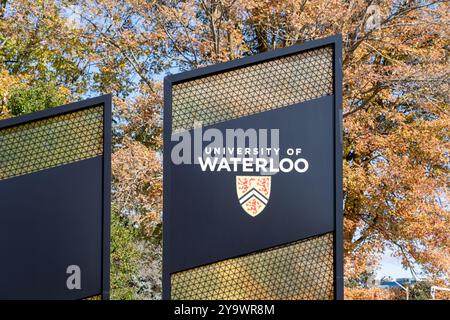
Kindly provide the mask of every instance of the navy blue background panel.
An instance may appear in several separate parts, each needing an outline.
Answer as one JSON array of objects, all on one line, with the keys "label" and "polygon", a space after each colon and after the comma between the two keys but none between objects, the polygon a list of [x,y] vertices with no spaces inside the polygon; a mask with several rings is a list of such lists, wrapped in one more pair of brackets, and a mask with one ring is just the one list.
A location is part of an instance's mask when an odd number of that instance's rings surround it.
[{"label": "navy blue background panel", "polygon": [[[101,277],[102,235],[100,231],[102,227],[102,189],[102,176],[98,174],[102,169],[102,157],[94,158],[6,180],[0,183],[0,194],[2,198],[0,206],[0,250],[2,257],[0,268],[0,297],[11,299],[76,299],[101,293]],[[69,265],[78,265],[81,270],[81,290],[68,290],[66,284],[67,277],[66,270]]]}]

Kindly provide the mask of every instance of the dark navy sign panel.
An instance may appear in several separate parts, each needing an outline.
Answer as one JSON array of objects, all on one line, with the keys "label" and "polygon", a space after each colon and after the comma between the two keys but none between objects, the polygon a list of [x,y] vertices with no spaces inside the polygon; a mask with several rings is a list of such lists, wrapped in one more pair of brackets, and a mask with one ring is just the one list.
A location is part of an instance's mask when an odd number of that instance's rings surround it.
[{"label": "dark navy sign panel", "polygon": [[[110,140],[111,96],[104,96],[0,122],[0,149],[3,153],[0,157],[0,248],[1,255],[0,272],[0,299],[80,299],[101,294],[103,299],[109,299],[110,172]],[[79,287],[68,286],[68,282],[73,285],[73,270],[68,270],[68,266],[77,266],[79,270]],[[21,155],[21,150],[25,150],[27,154]]]},{"label": "dark navy sign panel", "polygon": [[[256,218],[246,214],[241,207],[237,198],[235,176],[260,175],[257,173],[219,171],[203,172],[199,165],[182,164],[173,166],[172,175],[174,182],[171,188],[173,202],[172,211],[185,213],[177,215],[177,219],[172,220],[168,230],[168,235],[172,240],[173,250],[179,253],[171,259],[172,271],[177,272],[224,259],[326,233],[334,231],[334,188],[330,181],[334,171],[334,158],[333,133],[333,97],[324,97],[312,101],[279,109],[220,123],[203,129],[214,128],[220,130],[225,137],[225,129],[238,128],[245,130],[252,128],[279,129],[281,158],[290,157],[285,153],[288,148],[300,147],[302,151],[301,156],[309,161],[309,169],[304,173],[277,173],[271,177],[271,194],[266,207]],[[192,185],[188,186],[181,181],[192,181]],[[204,147],[210,143],[206,142]]]},{"label": "dark navy sign panel", "polygon": [[[342,192],[342,92],[341,51],[342,39],[339,35],[171,76],[165,78],[164,145],[164,216],[163,299],[343,299]],[[179,141],[172,141],[172,135],[189,132],[192,137],[200,124],[202,132],[213,128],[223,133],[228,129],[279,129],[280,158],[306,159],[310,165],[306,172],[280,172],[270,176],[270,194],[265,208],[254,216],[243,209],[238,198],[236,176],[257,176],[260,182],[264,176],[257,172],[243,172],[240,165],[237,171],[202,171],[200,164],[174,164],[171,159],[172,150]],[[286,155],[287,148],[301,148],[301,155]],[[202,150],[211,142],[203,142]]]},{"label": "dark navy sign panel", "polygon": [[[102,216],[102,176],[98,174],[102,168],[102,157],[97,157],[71,164],[9,179],[0,184],[0,192],[2,199],[0,206],[0,224],[3,230],[0,234],[1,251],[4,258],[0,268],[0,289],[2,298],[41,299],[81,298],[101,293],[101,265],[102,239]],[[66,283],[68,276],[66,272],[67,266],[76,264],[81,268],[81,290],[68,290]],[[39,201],[29,201],[33,197]]]}]

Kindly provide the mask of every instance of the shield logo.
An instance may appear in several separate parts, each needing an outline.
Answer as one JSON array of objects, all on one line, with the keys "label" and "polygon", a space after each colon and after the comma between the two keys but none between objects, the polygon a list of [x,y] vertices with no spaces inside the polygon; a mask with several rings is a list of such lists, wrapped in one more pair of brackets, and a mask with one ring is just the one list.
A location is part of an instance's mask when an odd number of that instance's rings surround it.
[{"label": "shield logo", "polygon": [[236,176],[236,189],[239,202],[244,211],[251,216],[254,217],[263,211],[267,204],[269,200],[271,188],[271,177],[265,176]]}]

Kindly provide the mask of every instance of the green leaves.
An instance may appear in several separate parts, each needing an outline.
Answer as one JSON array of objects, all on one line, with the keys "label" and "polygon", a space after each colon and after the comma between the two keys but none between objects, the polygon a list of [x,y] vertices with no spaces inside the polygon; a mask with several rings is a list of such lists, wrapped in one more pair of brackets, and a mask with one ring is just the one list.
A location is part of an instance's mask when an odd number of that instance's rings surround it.
[{"label": "green leaves", "polygon": [[14,116],[17,116],[61,105],[67,102],[69,91],[50,82],[38,81],[30,86],[24,84],[20,84],[14,87],[13,88],[10,93],[10,97],[7,103],[7,107]]}]

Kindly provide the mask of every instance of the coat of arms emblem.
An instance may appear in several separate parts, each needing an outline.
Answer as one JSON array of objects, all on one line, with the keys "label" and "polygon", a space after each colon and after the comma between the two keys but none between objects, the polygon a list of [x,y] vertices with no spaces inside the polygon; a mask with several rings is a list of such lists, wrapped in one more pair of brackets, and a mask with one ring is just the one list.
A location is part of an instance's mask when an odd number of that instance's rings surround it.
[{"label": "coat of arms emblem", "polygon": [[239,202],[244,211],[251,216],[254,217],[263,211],[267,204],[269,200],[271,188],[271,177],[265,176],[236,176],[236,189]]}]

